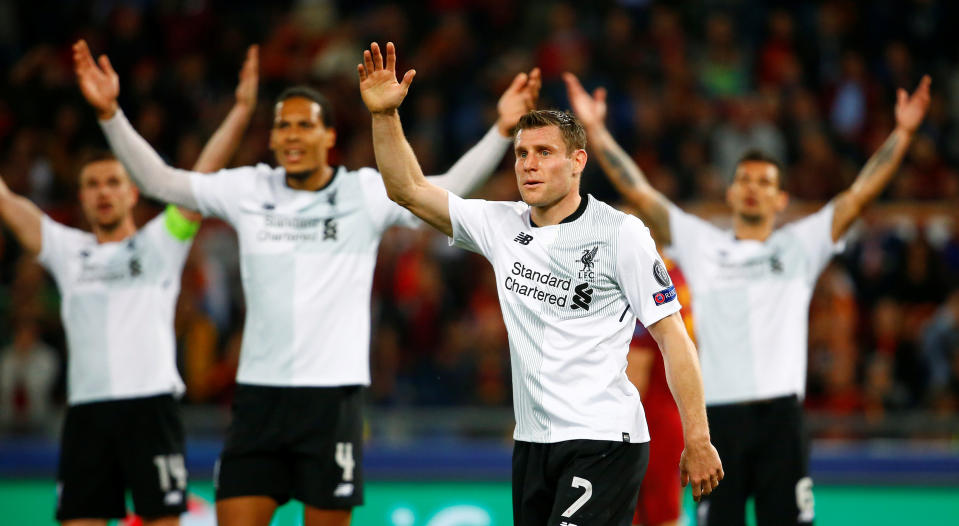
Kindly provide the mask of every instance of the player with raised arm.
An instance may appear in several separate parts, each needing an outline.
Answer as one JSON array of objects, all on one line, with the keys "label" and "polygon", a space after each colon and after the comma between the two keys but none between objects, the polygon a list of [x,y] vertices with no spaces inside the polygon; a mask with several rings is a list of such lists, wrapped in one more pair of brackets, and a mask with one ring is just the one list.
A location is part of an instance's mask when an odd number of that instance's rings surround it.
[{"label": "player with raised arm", "polygon": [[[109,519],[126,517],[125,490],[131,491],[136,512],[149,526],[175,526],[186,507],[187,474],[184,462],[184,437],[176,400],[185,389],[177,371],[173,320],[182,269],[199,224],[199,213],[172,206],[137,230],[132,214],[139,195],[120,162],[105,154],[88,161],[79,172],[79,202],[92,233],[57,224],[26,198],[12,193],[0,178],[0,216],[27,252],[34,255],[53,276],[62,296],[61,312],[67,339],[68,355],[67,391],[68,407],[62,433],[58,473],[57,520],[68,526],[106,525]],[[257,51],[254,46],[249,52],[240,75],[234,107],[204,149],[193,169],[206,173],[222,168],[234,154],[255,107],[257,87]]]},{"label": "player with raised arm", "polygon": [[375,155],[390,197],[453,239],[457,245],[484,255],[493,265],[501,307],[509,336],[516,422],[513,458],[513,508],[516,525],[629,525],[648,455],[648,434],[639,395],[625,374],[627,351],[637,316],[650,330],[664,353],[668,377],[683,419],[686,447],[680,464],[683,482],[691,482],[696,500],[712,491],[723,477],[722,465],[710,442],[696,352],[677,313],[679,306],[669,277],[642,222],[579,192],[580,175],[586,163],[585,132],[573,116],[557,111],[532,111],[520,118],[514,140],[515,172],[523,202],[493,202],[461,199],[424,178],[414,153],[406,140],[397,111],[416,72],[409,71],[397,82],[395,47],[387,43],[385,65],[378,45],[373,43],[358,68],[362,99],[371,113]]},{"label": "player with raised arm", "polygon": [[[204,214],[220,217],[235,227],[239,237],[242,279],[247,307],[232,421],[218,467],[216,498],[219,525],[268,525],[277,506],[292,498],[303,501],[306,526],[349,524],[353,507],[363,503],[362,436],[362,392],[369,383],[370,296],[377,248],[384,231],[392,225],[419,225],[417,218],[388,199],[380,174],[367,167],[355,171],[328,165],[328,154],[336,139],[331,106],[321,94],[307,87],[289,88],[278,97],[269,145],[281,166],[274,168],[263,164],[231,170],[209,177],[169,168],[131,126],[117,106],[118,79],[104,55],[97,66],[83,41],[73,47],[76,70],[85,97],[96,109],[108,141],[144,193],[198,209]],[[485,179],[500,162],[510,143],[509,135],[518,118],[535,104],[540,85],[540,71],[518,74],[498,102],[499,119],[494,127],[444,175],[432,179],[455,193],[466,193]]]},{"label": "player with raised arm", "polygon": [[801,401],[805,388],[809,302],[820,271],[843,246],[842,237],[861,212],[883,191],[896,171],[929,106],[930,77],[924,76],[913,95],[899,88],[895,110],[896,128],[863,168],[852,185],[816,213],[777,229],[777,214],[785,208],[789,197],[782,189],[782,170],[777,161],[759,152],[749,152],[738,162],[726,196],[733,213],[733,231],[722,230],[681,210],[652,187],[639,168],[614,140],[604,124],[606,114],[605,89],[588,94],[573,75],[565,74],[569,97],[611,182],[633,206],[683,272],[691,289],[695,329],[701,356],[706,401],[712,437],[725,464],[727,478],[722,487],[700,503],[697,512],[700,525],[745,525],[745,503],[753,495],[758,525],[810,524],[814,517],[812,482],[808,475],[808,450],[803,431]]}]

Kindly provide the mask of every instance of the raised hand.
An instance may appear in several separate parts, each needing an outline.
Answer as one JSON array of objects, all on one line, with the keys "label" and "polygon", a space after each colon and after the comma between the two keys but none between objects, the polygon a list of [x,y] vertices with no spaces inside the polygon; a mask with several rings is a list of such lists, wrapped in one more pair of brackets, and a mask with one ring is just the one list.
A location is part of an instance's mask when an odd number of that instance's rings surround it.
[{"label": "raised hand", "polygon": [[247,54],[239,75],[239,81],[235,91],[236,104],[252,111],[256,107],[259,80],[258,73],[259,62],[258,51],[258,45],[252,45],[247,49]]},{"label": "raised hand", "polygon": [[592,96],[585,90],[575,75],[567,72],[563,74],[563,79],[566,83],[568,96],[572,109],[586,129],[597,126],[603,126],[607,114],[606,89],[601,87],[595,90]]},{"label": "raised hand", "polygon": [[80,89],[86,99],[96,110],[100,119],[104,120],[112,118],[118,107],[117,99],[119,92],[119,79],[106,55],[101,55],[98,60],[99,64],[94,61],[87,44],[84,40],[80,40],[73,45],[74,67]]},{"label": "raised hand", "polygon": [[396,60],[395,47],[392,42],[388,42],[386,48],[387,55],[385,68],[378,44],[373,42],[369,50],[364,51],[364,63],[358,65],[361,96],[370,113],[389,113],[395,111],[401,104],[407,95],[409,87],[415,75],[415,70],[410,70],[405,73],[401,82],[397,81],[395,69]]},{"label": "raised hand", "polygon": [[535,108],[542,82],[540,68],[534,68],[529,74],[521,73],[517,74],[510,85],[500,98],[497,104],[498,117],[497,126],[502,135],[508,137],[512,135],[513,130],[521,117]]},{"label": "raised hand", "polygon": [[928,75],[924,75],[921,80],[919,85],[912,95],[908,95],[905,89],[899,88],[897,91],[897,100],[895,111],[897,126],[911,134],[919,127],[928,109],[930,102],[930,88],[931,80]]}]

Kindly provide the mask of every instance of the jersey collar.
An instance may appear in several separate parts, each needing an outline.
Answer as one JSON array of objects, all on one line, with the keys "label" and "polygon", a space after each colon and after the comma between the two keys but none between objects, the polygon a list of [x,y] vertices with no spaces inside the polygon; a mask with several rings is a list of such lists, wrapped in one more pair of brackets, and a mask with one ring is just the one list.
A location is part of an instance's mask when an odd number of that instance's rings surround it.
[{"label": "jersey collar", "polygon": [[[590,195],[588,194],[582,197],[580,204],[574,212],[559,222],[558,224],[564,224],[572,222],[581,217],[586,210]],[[531,213],[529,219],[530,225],[535,228],[540,228],[532,219]]]}]

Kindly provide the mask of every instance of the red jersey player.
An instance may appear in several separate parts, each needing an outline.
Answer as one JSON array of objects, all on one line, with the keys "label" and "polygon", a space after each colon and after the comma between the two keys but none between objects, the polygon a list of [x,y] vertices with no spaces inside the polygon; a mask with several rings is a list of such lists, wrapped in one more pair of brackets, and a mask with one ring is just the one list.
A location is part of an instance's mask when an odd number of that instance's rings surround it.
[{"label": "red jersey player", "polygon": [[[627,375],[640,392],[650,435],[650,448],[649,463],[641,487],[633,520],[633,525],[654,526],[677,526],[681,510],[679,462],[684,446],[682,425],[678,411],[666,381],[663,357],[655,341],[642,324],[637,324],[628,357]],[[663,258],[682,305],[681,313],[688,332],[693,335],[688,287],[682,274],[671,260]]]}]

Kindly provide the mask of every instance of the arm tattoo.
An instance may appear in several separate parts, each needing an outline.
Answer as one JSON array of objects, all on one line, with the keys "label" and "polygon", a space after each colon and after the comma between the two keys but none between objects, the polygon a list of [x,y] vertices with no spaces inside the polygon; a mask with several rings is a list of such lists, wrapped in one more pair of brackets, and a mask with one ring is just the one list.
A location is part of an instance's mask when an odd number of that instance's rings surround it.
[{"label": "arm tattoo", "polygon": [[636,187],[640,186],[643,181],[642,175],[634,172],[622,159],[622,154],[611,148],[607,148],[603,150],[603,156],[609,165],[611,170],[625,183],[631,186]]},{"label": "arm tattoo", "polygon": [[884,167],[891,160],[894,155],[896,147],[899,142],[899,135],[893,134],[868,161],[860,173],[860,178],[869,178],[875,175],[878,170]]}]

